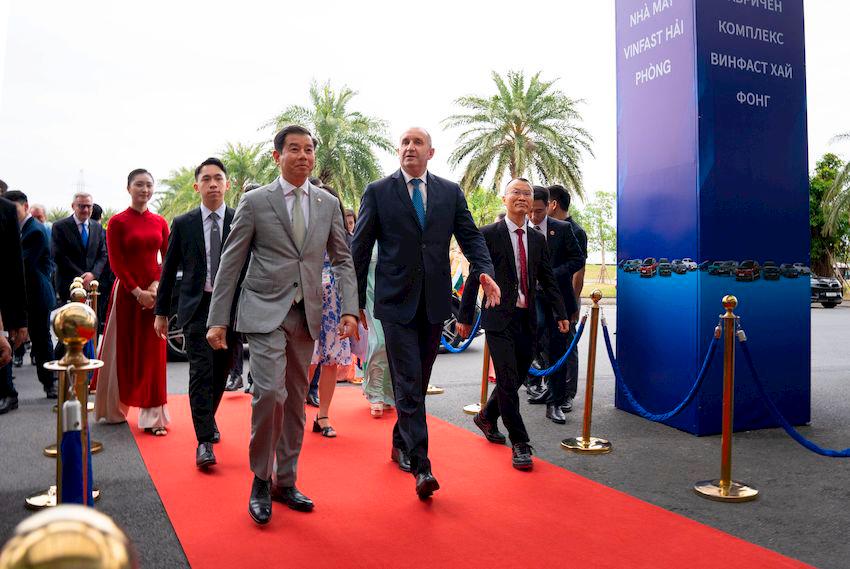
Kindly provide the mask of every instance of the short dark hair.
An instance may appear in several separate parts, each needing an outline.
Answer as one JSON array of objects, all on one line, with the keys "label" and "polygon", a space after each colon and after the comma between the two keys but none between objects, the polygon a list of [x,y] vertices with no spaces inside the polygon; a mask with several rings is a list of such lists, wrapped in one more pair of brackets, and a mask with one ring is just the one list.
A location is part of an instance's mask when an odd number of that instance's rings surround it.
[{"label": "short dark hair", "polygon": [[316,139],[308,129],[302,126],[292,124],[294,125],[289,125],[281,129],[275,136],[273,142],[274,148],[278,153],[282,152],[286,137],[291,134],[310,136],[313,144],[314,148],[318,145],[318,141]]},{"label": "short dark hair", "polygon": [[548,187],[550,199],[558,202],[559,207],[566,212],[569,208],[571,200],[570,195],[566,188],[563,185],[555,184]]},{"label": "short dark hair", "polygon": [[550,196],[548,189],[544,186],[534,185],[533,190],[534,195],[533,197],[533,201],[542,201],[548,205],[549,200]]},{"label": "short dark hair", "polygon": [[246,183],[243,187],[243,194],[261,187],[261,185],[257,183],[253,182],[249,182],[251,183]]},{"label": "short dark hair", "polygon": [[21,191],[16,190],[6,191],[4,197],[9,200],[21,204],[27,204],[28,200],[27,196]]},{"label": "short dark hair", "polygon": [[320,178],[311,176],[310,178],[309,176],[309,182],[315,186],[320,188],[324,188],[324,184]]},{"label": "short dark hair", "polygon": [[102,207],[98,203],[94,203],[92,207],[92,212],[90,218],[95,221],[100,221],[102,217],[103,211]]},{"label": "short dark hair", "polygon": [[4,194],[8,189],[8,184],[3,181],[4,180],[0,179],[0,195]]},{"label": "short dark hair", "polygon": [[199,177],[201,171],[204,166],[211,165],[218,167],[224,173],[225,177],[228,175],[226,167],[220,159],[213,157],[209,157],[197,166],[194,172],[195,180],[197,181]]},{"label": "short dark hair", "polygon": [[129,188],[134,178],[140,175],[145,174],[151,177],[152,181],[154,179],[152,175],[148,170],[142,168],[138,168],[133,170],[128,174],[127,181],[127,187]]}]

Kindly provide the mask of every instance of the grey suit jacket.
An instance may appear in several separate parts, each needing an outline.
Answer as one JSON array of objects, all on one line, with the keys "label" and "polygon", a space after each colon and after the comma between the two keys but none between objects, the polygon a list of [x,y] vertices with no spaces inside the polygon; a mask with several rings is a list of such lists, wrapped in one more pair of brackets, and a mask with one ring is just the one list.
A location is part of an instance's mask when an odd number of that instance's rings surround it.
[{"label": "grey suit jacket", "polygon": [[358,315],[358,295],[356,277],[350,251],[346,242],[343,218],[338,200],[329,193],[310,184],[309,189],[309,210],[308,227],[303,249],[299,251],[294,242],[291,223],[280,182],[277,178],[273,183],[244,194],[239,203],[223,251],[215,283],[207,322],[208,326],[230,326],[231,307],[242,268],[251,254],[239,299],[234,330],[245,333],[268,333],[280,327],[292,306],[297,287],[302,287],[307,324],[311,337],[317,338],[321,326],[323,298],[322,271],[324,255],[327,250],[340,294],[342,314]]}]

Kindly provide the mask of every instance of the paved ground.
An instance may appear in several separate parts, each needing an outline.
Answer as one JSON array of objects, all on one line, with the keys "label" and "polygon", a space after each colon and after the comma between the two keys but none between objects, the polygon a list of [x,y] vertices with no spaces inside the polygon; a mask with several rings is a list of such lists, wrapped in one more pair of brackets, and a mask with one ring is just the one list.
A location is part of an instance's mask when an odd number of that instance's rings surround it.
[{"label": "paved ground", "polygon": [[[561,451],[559,440],[580,433],[581,402],[562,427],[545,420],[542,408],[523,405],[523,412],[539,458],[747,540],[826,569],[847,567],[850,545],[845,538],[848,526],[847,504],[850,466],[846,460],[819,457],[799,446],[778,429],[735,434],[734,478],[749,482],[762,492],[758,501],[745,504],[719,504],[696,497],[690,489],[695,481],[715,477],[719,467],[719,437],[699,438],[613,409],[613,375],[602,351],[599,356],[593,433],[611,439],[615,451],[605,456],[577,456]],[[186,567],[186,561],[127,427],[94,426],[94,437],[106,443],[107,451],[95,458],[96,477],[105,494],[98,507],[124,526],[142,554],[143,567]],[[24,495],[51,482],[53,462],[40,456],[42,447],[51,440],[53,426],[49,403],[41,397],[32,366],[16,369],[16,384],[23,397],[21,409],[0,418],[0,500],[5,506],[0,518],[0,541],[5,542],[16,523],[28,515],[22,506]],[[802,431],[822,445],[840,449],[850,445],[850,376],[850,349],[850,305],[830,310],[812,308],[812,425]],[[481,342],[477,340],[465,354],[440,356],[435,366],[433,383],[446,388],[446,394],[428,398],[429,413],[476,432],[469,417],[461,413],[463,405],[477,400],[480,384]],[[169,364],[169,392],[185,392],[187,364]],[[574,538],[566,539],[560,544],[539,544],[544,547],[562,547],[568,560],[570,547],[578,547]],[[559,508],[569,517],[570,504],[540,504],[540,508]],[[616,306],[605,306],[610,327],[614,325]],[[582,374],[586,364],[586,339],[580,343]],[[509,451],[505,449],[505,467],[509,469]],[[435,474],[439,477],[439,464],[434,465]]]}]

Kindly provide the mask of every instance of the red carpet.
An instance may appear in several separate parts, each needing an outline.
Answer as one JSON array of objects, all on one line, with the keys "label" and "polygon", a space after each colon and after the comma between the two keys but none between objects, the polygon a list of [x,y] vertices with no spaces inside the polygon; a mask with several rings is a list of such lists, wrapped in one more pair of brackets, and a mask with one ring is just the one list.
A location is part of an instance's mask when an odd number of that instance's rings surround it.
[{"label": "red carpet", "polygon": [[483,438],[430,416],[431,453],[435,474],[443,487],[431,501],[421,502],[415,496],[413,478],[389,462],[390,436],[394,413],[375,421],[359,389],[339,388],[332,406],[333,424],[341,435],[333,441],[307,431],[300,461],[298,487],[318,504],[314,512],[304,515],[275,502],[270,525],[258,528],[246,513],[251,479],[247,453],[250,419],[250,395],[226,393],[217,419],[223,441],[215,447],[219,464],[206,474],[194,468],[194,439],[187,396],[170,396],[169,405],[173,420],[168,437],[159,438],[133,430],[141,453],[191,565],[196,568],[231,567],[302,567],[306,569],[369,567],[462,567],[699,568],[800,568],[806,565],[606,487],[538,459],[530,474],[511,469],[508,448],[487,443]]}]

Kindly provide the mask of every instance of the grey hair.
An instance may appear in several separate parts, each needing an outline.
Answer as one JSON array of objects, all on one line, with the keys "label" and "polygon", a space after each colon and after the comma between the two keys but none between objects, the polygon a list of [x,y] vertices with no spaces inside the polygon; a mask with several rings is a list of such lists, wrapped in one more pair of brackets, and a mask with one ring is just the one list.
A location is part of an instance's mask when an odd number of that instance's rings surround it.
[{"label": "grey hair", "polygon": [[72,203],[76,201],[78,197],[79,198],[92,198],[93,200],[93,196],[89,193],[84,191],[79,191],[74,194],[72,199]]}]

